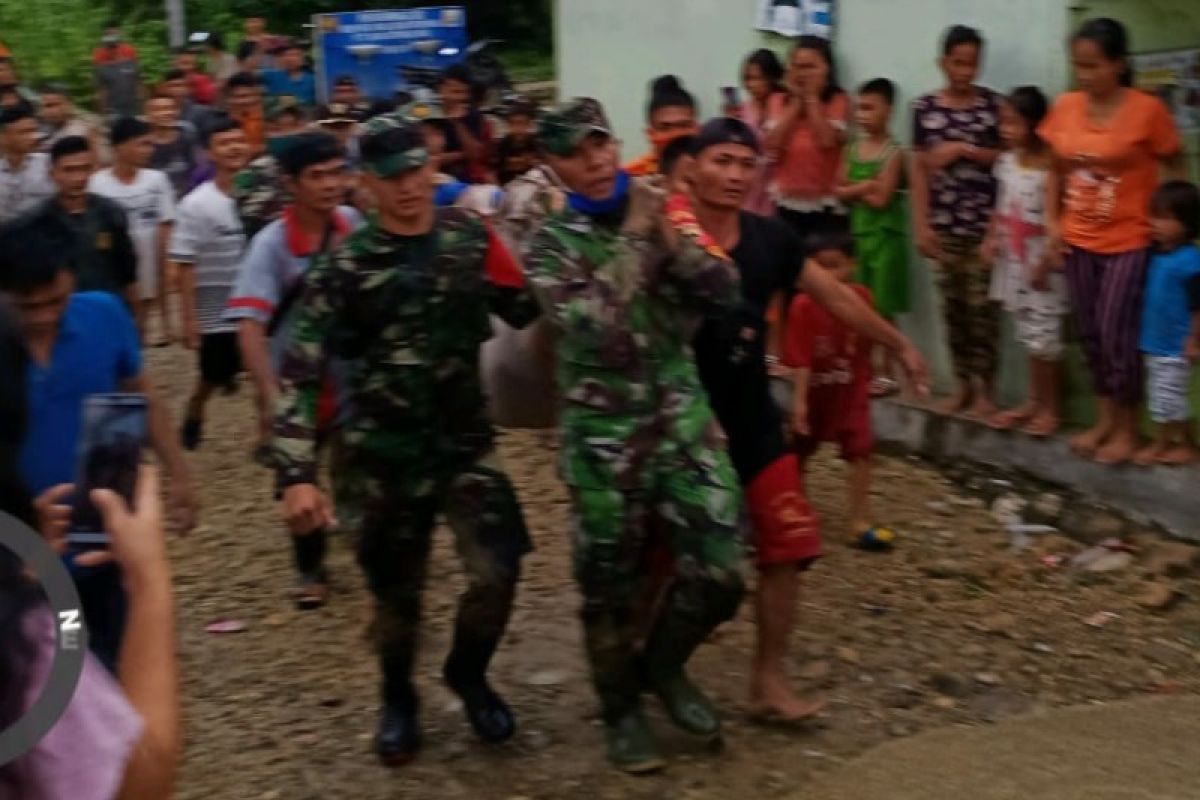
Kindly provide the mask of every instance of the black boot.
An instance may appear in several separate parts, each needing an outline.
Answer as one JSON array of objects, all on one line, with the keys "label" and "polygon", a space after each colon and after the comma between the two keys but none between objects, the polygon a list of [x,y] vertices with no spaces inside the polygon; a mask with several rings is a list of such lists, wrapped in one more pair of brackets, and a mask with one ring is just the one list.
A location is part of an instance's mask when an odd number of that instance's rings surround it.
[{"label": "black boot", "polygon": [[456,645],[444,667],[443,674],[447,686],[461,698],[469,722],[478,737],[486,743],[497,744],[507,741],[515,734],[516,724],[510,708],[489,685],[484,672],[494,647],[486,647],[481,650]]},{"label": "black boot", "polygon": [[421,747],[421,739],[417,709],[415,703],[411,708],[403,709],[389,705],[384,707],[376,742],[376,752],[382,764],[387,767],[396,767],[404,765],[412,761]]}]

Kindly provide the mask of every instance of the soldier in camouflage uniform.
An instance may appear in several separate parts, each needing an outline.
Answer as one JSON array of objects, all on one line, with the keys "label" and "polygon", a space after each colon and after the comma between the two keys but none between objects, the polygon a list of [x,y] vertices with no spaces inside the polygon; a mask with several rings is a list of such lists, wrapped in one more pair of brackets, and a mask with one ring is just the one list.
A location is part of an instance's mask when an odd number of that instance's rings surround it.
[{"label": "soldier in camouflage uniform", "polygon": [[[597,101],[577,100],[543,114],[538,127],[548,160],[569,191],[532,240],[526,271],[546,314],[559,326],[558,381],[565,400],[561,421],[564,476],[573,502],[575,574],[582,590],[586,645],[606,727],[610,760],[628,772],[649,772],[665,765],[639,705],[643,687],[656,692],[676,725],[713,743],[720,740],[720,719],[713,705],[686,676],[685,663],[716,626],[733,617],[743,593],[740,492],[694,364],[688,340],[698,318],[738,302],[738,273],[726,255],[702,232],[682,195],[669,199],[649,181],[630,182],[617,169],[618,150]],[[654,534],[666,536],[673,556],[674,580],[656,621],[638,620],[639,601],[648,578],[645,555],[651,515],[658,518]],[[636,648],[638,633],[650,629],[642,654]]]},{"label": "soldier in camouflage uniform", "polygon": [[317,488],[313,449],[315,405],[326,348],[346,362],[348,404],[342,431],[344,449],[334,480],[339,503],[358,530],[358,557],[376,601],[375,630],[383,675],[384,712],[376,748],[389,766],[409,760],[419,747],[417,697],[411,680],[423,584],[435,518],[440,512],[453,530],[469,583],[456,620],[454,643],[443,672],[448,685],[462,697],[469,720],[480,737],[492,743],[510,738],[515,727],[508,708],[489,686],[484,674],[509,620],[521,558],[532,546],[513,489],[498,463],[479,376],[479,349],[490,335],[489,312],[521,327],[538,316],[537,304],[524,288],[520,269],[499,240],[477,217],[458,209],[434,209],[432,163],[418,127],[393,115],[368,122],[362,144],[365,178],[379,203],[378,217],[304,275],[305,291],[292,313],[292,338],[283,362],[274,448],[284,492],[285,515],[294,531],[333,522],[328,500]]}]

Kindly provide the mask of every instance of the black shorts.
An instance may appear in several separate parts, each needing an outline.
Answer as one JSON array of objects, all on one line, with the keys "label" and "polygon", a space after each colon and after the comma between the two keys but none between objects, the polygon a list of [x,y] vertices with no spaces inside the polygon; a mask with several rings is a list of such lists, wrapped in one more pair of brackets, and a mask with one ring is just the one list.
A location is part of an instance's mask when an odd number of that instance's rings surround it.
[{"label": "black shorts", "polygon": [[233,388],[235,378],[243,370],[238,340],[236,332],[218,333],[202,335],[199,356],[199,365],[201,378],[207,385],[215,387]]}]

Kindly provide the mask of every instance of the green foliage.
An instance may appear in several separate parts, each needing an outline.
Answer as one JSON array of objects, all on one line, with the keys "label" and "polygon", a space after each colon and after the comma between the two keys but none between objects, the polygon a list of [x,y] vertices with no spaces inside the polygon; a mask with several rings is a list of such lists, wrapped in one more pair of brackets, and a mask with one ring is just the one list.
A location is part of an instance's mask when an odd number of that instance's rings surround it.
[{"label": "green foliage", "polygon": [[[144,80],[154,80],[166,70],[170,61],[163,0],[0,0],[0,39],[13,53],[22,81],[33,86],[48,81],[65,83],[80,102],[88,103],[94,95],[90,54],[99,42],[104,23],[111,17],[121,21],[125,38],[138,49]],[[362,9],[415,7],[444,4],[466,6],[471,37],[504,39],[507,44],[499,52],[512,52],[521,78],[543,79],[551,73],[550,58],[552,43],[552,0],[369,0],[363,3],[350,0],[186,0],[188,29],[222,32],[231,51],[241,37],[241,21],[247,13],[256,12],[265,15],[273,32],[306,38],[309,30],[304,27],[316,13]]]}]

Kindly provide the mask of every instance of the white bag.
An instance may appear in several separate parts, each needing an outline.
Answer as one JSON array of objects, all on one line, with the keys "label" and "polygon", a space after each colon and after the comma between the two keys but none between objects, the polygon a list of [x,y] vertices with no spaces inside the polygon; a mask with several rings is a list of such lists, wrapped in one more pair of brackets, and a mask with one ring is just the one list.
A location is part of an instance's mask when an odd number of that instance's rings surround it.
[{"label": "white bag", "polygon": [[503,428],[550,429],[557,426],[559,395],[555,378],[555,348],[556,332],[546,319],[539,319],[523,330],[515,329],[493,316],[491,322],[494,336],[483,345],[481,353],[481,373],[490,417],[494,424]]}]

